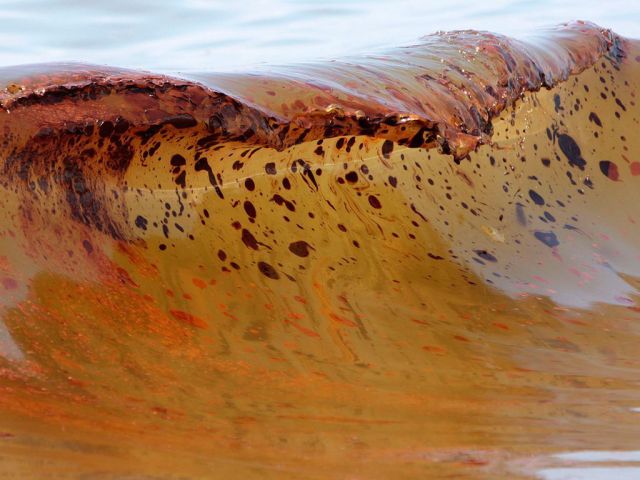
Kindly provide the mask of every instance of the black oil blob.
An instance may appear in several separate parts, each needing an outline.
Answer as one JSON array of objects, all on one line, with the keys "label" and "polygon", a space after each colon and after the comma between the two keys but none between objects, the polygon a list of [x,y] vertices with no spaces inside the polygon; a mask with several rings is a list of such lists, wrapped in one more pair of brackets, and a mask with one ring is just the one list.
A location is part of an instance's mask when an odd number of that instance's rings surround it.
[{"label": "black oil blob", "polygon": [[[316,191],[318,190],[318,185],[314,175],[309,164],[302,159],[297,159],[292,163],[291,168],[291,173],[296,173],[298,170],[298,166],[300,167],[302,174],[302,178],[308,186],[310,181]],[[321,173],[321,169],[317,171]]]},{"label": "black oil blob", "polygon": [[251,201],[245,201],[243,205],[245,211],[250,218],[255,218],[256,216],[256,210],[254,206]]},{"label": "black oil blob", "polygon": [[619,172],[616,164],[610,161],[604,160],[599,162],[599,166],[600,170],[605,176],[614,181],[617,181],[619,178]]},{"label": "black oil blob", "polygon": [[250,248],[254,250],[258,250],[258,243],[254,236],[246,229],[242,229],[242,240],[245,245]]},{"label": "black oil blob", "polygon": [[143,230],[147,230],[147,226],[148,222],[146,218],[142,216],[138,215],[135,220],[135,225],[139,228]]},{"label": "black oil blob", "polygon": [[294,204],[290,201],[286,200],[285,198],[278,194],[274,194],[274,195],[271,200],[275,202],[276,204],[280,206],[285,205],[288,210],[294,212],[295,208]]},{"label": "black oil blob", "polygon": [[595,112],[591,112],[589,115],[588,119],[597,125],[597,126],[602,127],[602,124],[600,119],[596,113]]},{"label": "black oil blob", "polygon": [[186,162],[185,158],[182,155],[176,154],[174,155],[173,155],[170,161],[171,165],[175,167],[185,166]]},{"label": "black oil blob", "polygon": [[422,146],[424,142],[424,134],[426,130],[422,128],[410,139],[408,147],[413,148],[418,148]]},{"label": "black oil blob", "polygon": [[537,205],[544,205],[545,203],[543,197],[533,190],[529,190],[529,195],[533,202]]},{"label": "black oil blob", "polygon": [[563,109],[561,105],[561,99],[559,95],[557,94],[555,94],[553,98],[554,102],[554,107],[556,112],[558,112]]},{"label": "black oil blob", "polygon": [[175,183],[184,189],[186,186],[186,171],[182,171],[177,177],[176,176]]},{"label": "black oil blob", "polygon": [[378,198],[372,195],[371,194],[368,198],[368,201],[370,205],[374,208],[379,209],[381,208],[381,204]]},{"label": "black oil blob", "polygon": [[276,167],[274,162],[270,162],[265,164],[265,172],[270,175],[275,175],[277,172]]},{"label": "black oil blob", "polygon": [[393,142],[389,140],[385,140],[382,146],[382,153],[384,157],[384,158],[389,159],[394,147]]},{"label": "black oil blob", "polygon": [[350,183],[356,183],[358,180],[358,176],[356,172],[354,171],[350,171],[352,172],[348,172],[345,176],[345,179]]},{"label": "black oil blob", "polygon": [[559,245],[559,242],[554,232],[549,232],[537,231],[533,233],[536,239],[537,239],[549,247],[553,248]]},{"label": "black oil blob", "polygon": [[484,260],[486,260],[492,262],[497,262],[497,258],[496,257],[485,250],[475,250],[475,252],[478,256]]},{"label": "black oil blob", "polygon": [[300,257],[307,257],[309,254],[309,249],[312,248],[307,242],[303,241],[292,242],[289,246],[289,250],[296,255]]},{"label": "black oil blob", "polygon": [[557,138],[558,138],[558,143],[562,152],[567,158],[571,166],[575,166],[582,170],[583,170],[586,165],[586,161],[582,157],[580,148],[572,137],[566,134],[559,134]]},{"label": "black oil blob", "polygon": [[258,263],[258,267],[261,273],[267,277],[276,280],[280,278],[280,276],[276,270],[275,271],[274,267],[267,263],[262,261],[261,261],[259,262]]},{"label": "black oil blob", "polygon": [[217,181],[213,172],[209,164],[207,159],[203,157],[199,159],[196,163],[194,167],[195,171],[206,171],[208,175],[209,182],[214,188],[218,196],[222,199],[224,199],[223,193],[218,185]]},{"label": "black oil blob", "polygon": [[109,121],[105,121],[100,124],[98,132],[100,136],[104,138],[108,137],[113,133],[114,127],[113,123]]}]

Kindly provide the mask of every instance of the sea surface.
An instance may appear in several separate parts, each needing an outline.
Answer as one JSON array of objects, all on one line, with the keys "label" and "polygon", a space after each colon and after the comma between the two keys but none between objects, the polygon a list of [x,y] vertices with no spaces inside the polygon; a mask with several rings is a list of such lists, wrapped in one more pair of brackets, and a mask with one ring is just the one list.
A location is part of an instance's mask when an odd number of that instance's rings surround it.
[{"label": "sea surface", "polygon": [[3,47],[0,52],[0,66],[38,62],[75,61],[163,71],[220,71],[244,69],[263,64],[286,63],[335,58],[345,55],[366,53],[390,47],[410,44],[422,36],[438,31],[476,29],[511,35],[522,35],[533,29],[572,20],[588,20],[627,36],[640,37],[640,2],[636,0],[588,1],[522,0],[462,1],[385,0],[248,0],[240,2],[204,0],[120,0],[100,1],[62,0],[1,0],[0,5],[0,41]]},{"label": "sea surface", "polygon": [[[0,1],[0,132],[0,479],[124,480],[227,479],[409,480],[420,479],[634,480],[640,478],[640,253],[638,99],[640,52],[640,39],[640,2],[622,1],[323,1]],[[545,28],[576,19],[589,20],[616,33],[578,22],[560,28]],[[434,33],[470,29],[494,32],[527,41],[474,32]]]}]

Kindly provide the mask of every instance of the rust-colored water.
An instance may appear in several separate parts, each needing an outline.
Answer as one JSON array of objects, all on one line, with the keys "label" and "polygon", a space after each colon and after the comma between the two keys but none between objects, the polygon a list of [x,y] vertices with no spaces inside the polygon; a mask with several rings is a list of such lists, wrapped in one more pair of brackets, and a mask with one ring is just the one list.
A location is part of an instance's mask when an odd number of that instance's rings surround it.
[{"label": "rust-colored water", "polygon": [[[640,169],[637,96],[640,65],[639,44],[589,25],[573,24],[526,43],[472,32],[429,37],[421,44],[380,58],[286,69],[266,75],[194,75],[202,84],[132,72],[60,65],[5,69],[0,164],[0,478],[73,479],[244,479],[591,478],[558,476],[585,460],[570,451],[640,451],[639,321],[640,231],[637,204]],[[623,479],[638,462],[606,459],[604,465]],[[586,453],[587,467],[604,463]]]}]

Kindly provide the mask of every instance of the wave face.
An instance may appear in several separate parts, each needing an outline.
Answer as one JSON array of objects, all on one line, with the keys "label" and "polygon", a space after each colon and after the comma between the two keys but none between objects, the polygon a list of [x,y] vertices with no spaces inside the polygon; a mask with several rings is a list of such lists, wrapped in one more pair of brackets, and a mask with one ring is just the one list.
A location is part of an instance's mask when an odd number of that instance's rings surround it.
[{"label": "wave face", "polygon": [[573,23],[522,41],[475,31],[438,34],[387,55],[272,69],[246,74],[193,74],[189,79],[75,64],[36,65],[1,69],[0,150],[0,462],[9,478],[446,478],[535,478],[550,454],[575,450],[636,449],[640,436],[637,344],[640,220],[636,206],[640,168],[639,107],[640,44],[588,23]]}]

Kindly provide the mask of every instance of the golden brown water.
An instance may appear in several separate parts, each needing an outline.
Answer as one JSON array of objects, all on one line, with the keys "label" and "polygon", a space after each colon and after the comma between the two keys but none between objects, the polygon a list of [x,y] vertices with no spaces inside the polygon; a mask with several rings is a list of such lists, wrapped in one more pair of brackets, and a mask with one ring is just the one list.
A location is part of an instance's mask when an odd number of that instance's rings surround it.
[{"label": "golden brown water", "polygon": [[639,336],[640,232],[637,204],[640,169],[637,94],[640,69],[640,46],[589,25],[572,25],[529,44],[472,32],[426,38],[424,45],[359,65],[303,66],[264,76],[197,76],[207,85],[113,69],[91,74],[76,66],[29,67],[4,73],[0,206],[0,478],[163,479],[204,478],[289,479],[542,478],[539,469],[572,463],[553,454],[585,450],[640,450]]}]

